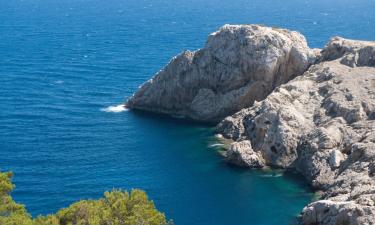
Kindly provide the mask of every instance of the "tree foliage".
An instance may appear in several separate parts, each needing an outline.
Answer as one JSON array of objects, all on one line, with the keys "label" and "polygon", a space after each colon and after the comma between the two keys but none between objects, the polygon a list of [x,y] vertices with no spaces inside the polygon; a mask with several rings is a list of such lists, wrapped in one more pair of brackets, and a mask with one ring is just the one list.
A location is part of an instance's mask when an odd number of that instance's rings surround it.
[{"label": "tree foliage", "polygon": [[130,192],[118,190],[114,190],[110,192],[105,192],[103,197],[98,200],[85,200],[77,202],[66,208],[60,210],[55,214],[44,216],[40,216],[34,219],[27,212],[24,206],[16,203],[9,194],[15,188],[11,181],[12,173],[0,173],[0,224],[3,225],[167,225],[172,224],[171,220],[167,222],[165,215],[157,210],[153,202],[149,200],[145,192],[141,190],[135,189]]},{"label": "tree foliage", "polygon": [[27,212],[24,206],[16,203],[9,194],[13,190],[15,186],[11,183],[12,173],[9,172],[5,173],[0,173],[0,224],[9,225],[32,225],[32,221],[31,217]]}]

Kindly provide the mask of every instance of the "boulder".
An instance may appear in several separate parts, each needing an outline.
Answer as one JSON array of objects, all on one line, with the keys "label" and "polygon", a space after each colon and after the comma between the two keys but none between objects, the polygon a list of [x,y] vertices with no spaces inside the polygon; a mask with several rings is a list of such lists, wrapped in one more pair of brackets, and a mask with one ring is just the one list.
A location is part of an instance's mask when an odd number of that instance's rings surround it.
[{"label": "boulder", "polygon": [[246,140],[245,141],[232,143],[226,153],[226,158],[229,162],[237,165],[240,166],[246,167],[261,168],[265,166],[263,158],[255,152],[252,149],[250,141]]}]

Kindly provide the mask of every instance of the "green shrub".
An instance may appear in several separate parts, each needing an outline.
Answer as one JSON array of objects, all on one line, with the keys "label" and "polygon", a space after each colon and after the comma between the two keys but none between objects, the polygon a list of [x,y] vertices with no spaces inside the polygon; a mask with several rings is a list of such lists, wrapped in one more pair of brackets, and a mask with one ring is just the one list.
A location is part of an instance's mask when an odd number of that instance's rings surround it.
[{"label": "green shrub", "polygon": [[172,221],[167,222],[165,215],[157,210],[153,202],[149,200],[145,192],[141,190],[135,189],[130,192],[118,190],[104,193],[104,196],[98,200],[85,200],[77,202],[66,208],[60,210],[55,214],[44,216],[40,216],[33,220],[22,205],[18,204],[11,198],[10,193],[14,187],[11,181],[12,173],[0,173],[0,224],[3,225],[165,225],[172,224]]},{"label": "green shrub", "polygon": [[0,225],[31,225],[32,221],[31,217],[27,212],[24,206],[16,203],[9,194],[13,190],[15,186],[11,183],[12,173],[9,172],[7,173],[0,173]]}]

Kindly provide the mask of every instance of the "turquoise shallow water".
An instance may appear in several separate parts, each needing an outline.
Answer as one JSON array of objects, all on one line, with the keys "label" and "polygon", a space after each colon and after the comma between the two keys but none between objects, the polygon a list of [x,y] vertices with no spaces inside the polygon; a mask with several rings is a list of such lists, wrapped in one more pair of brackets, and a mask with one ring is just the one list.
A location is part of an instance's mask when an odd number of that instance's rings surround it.
[{"label": "turquoise shallow water", "polygon": [[375,39],[374,13],[375,1],[366,0],[318,0],[312,1],[246,0],[107,0],[18,0],[10,1],[0,0],[0,170],[14,170],[17,188],[13,194],[16,200],[26,204],[29,211],[34,215],[51,213],[80,199],[100,197],[104,191],[114,188],[144,188],[162,211],[178,225],[198,224],[209,225],[243,225],[248,224],[261,225],[288,224],[312,198],[309,188],[297,174],[274,176],[270,173],[240,169],[227,165],[212,146],[213,127],[149,114],[129,112],[113,113],[102,110],[122,102],[166,63],[173,56],[185,49],[197,49],[203,45],[208,34],[226,23],[259,23],[299,30],[308,38],[311,47],[322,47],[331,36],[337,35],[361,39]]}]

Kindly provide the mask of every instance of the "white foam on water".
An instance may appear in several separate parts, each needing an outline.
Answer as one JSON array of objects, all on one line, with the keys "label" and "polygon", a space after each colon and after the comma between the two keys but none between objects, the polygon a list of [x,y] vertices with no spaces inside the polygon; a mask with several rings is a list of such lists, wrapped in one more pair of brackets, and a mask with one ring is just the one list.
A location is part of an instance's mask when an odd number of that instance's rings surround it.
[{"label": "white foam on water", "polygon": [[260,177],[270,177],[268,178],[275,177],[280,177],[283,175],[281,174],[266,174],[264,175],[260,175]]},{"label": "white foam on water", "polygon": [[102,108],[101,111],[114,113],[118,113],[126,111],[128,111],[128,109],[124,106],[126,105],[119,105],[115,106],[110,106],[106,108]]},{"label": "white foam on water", "polygon": [[217,143],[209,145],[209,147],[216,147],[225,145],[220,143]]}]

